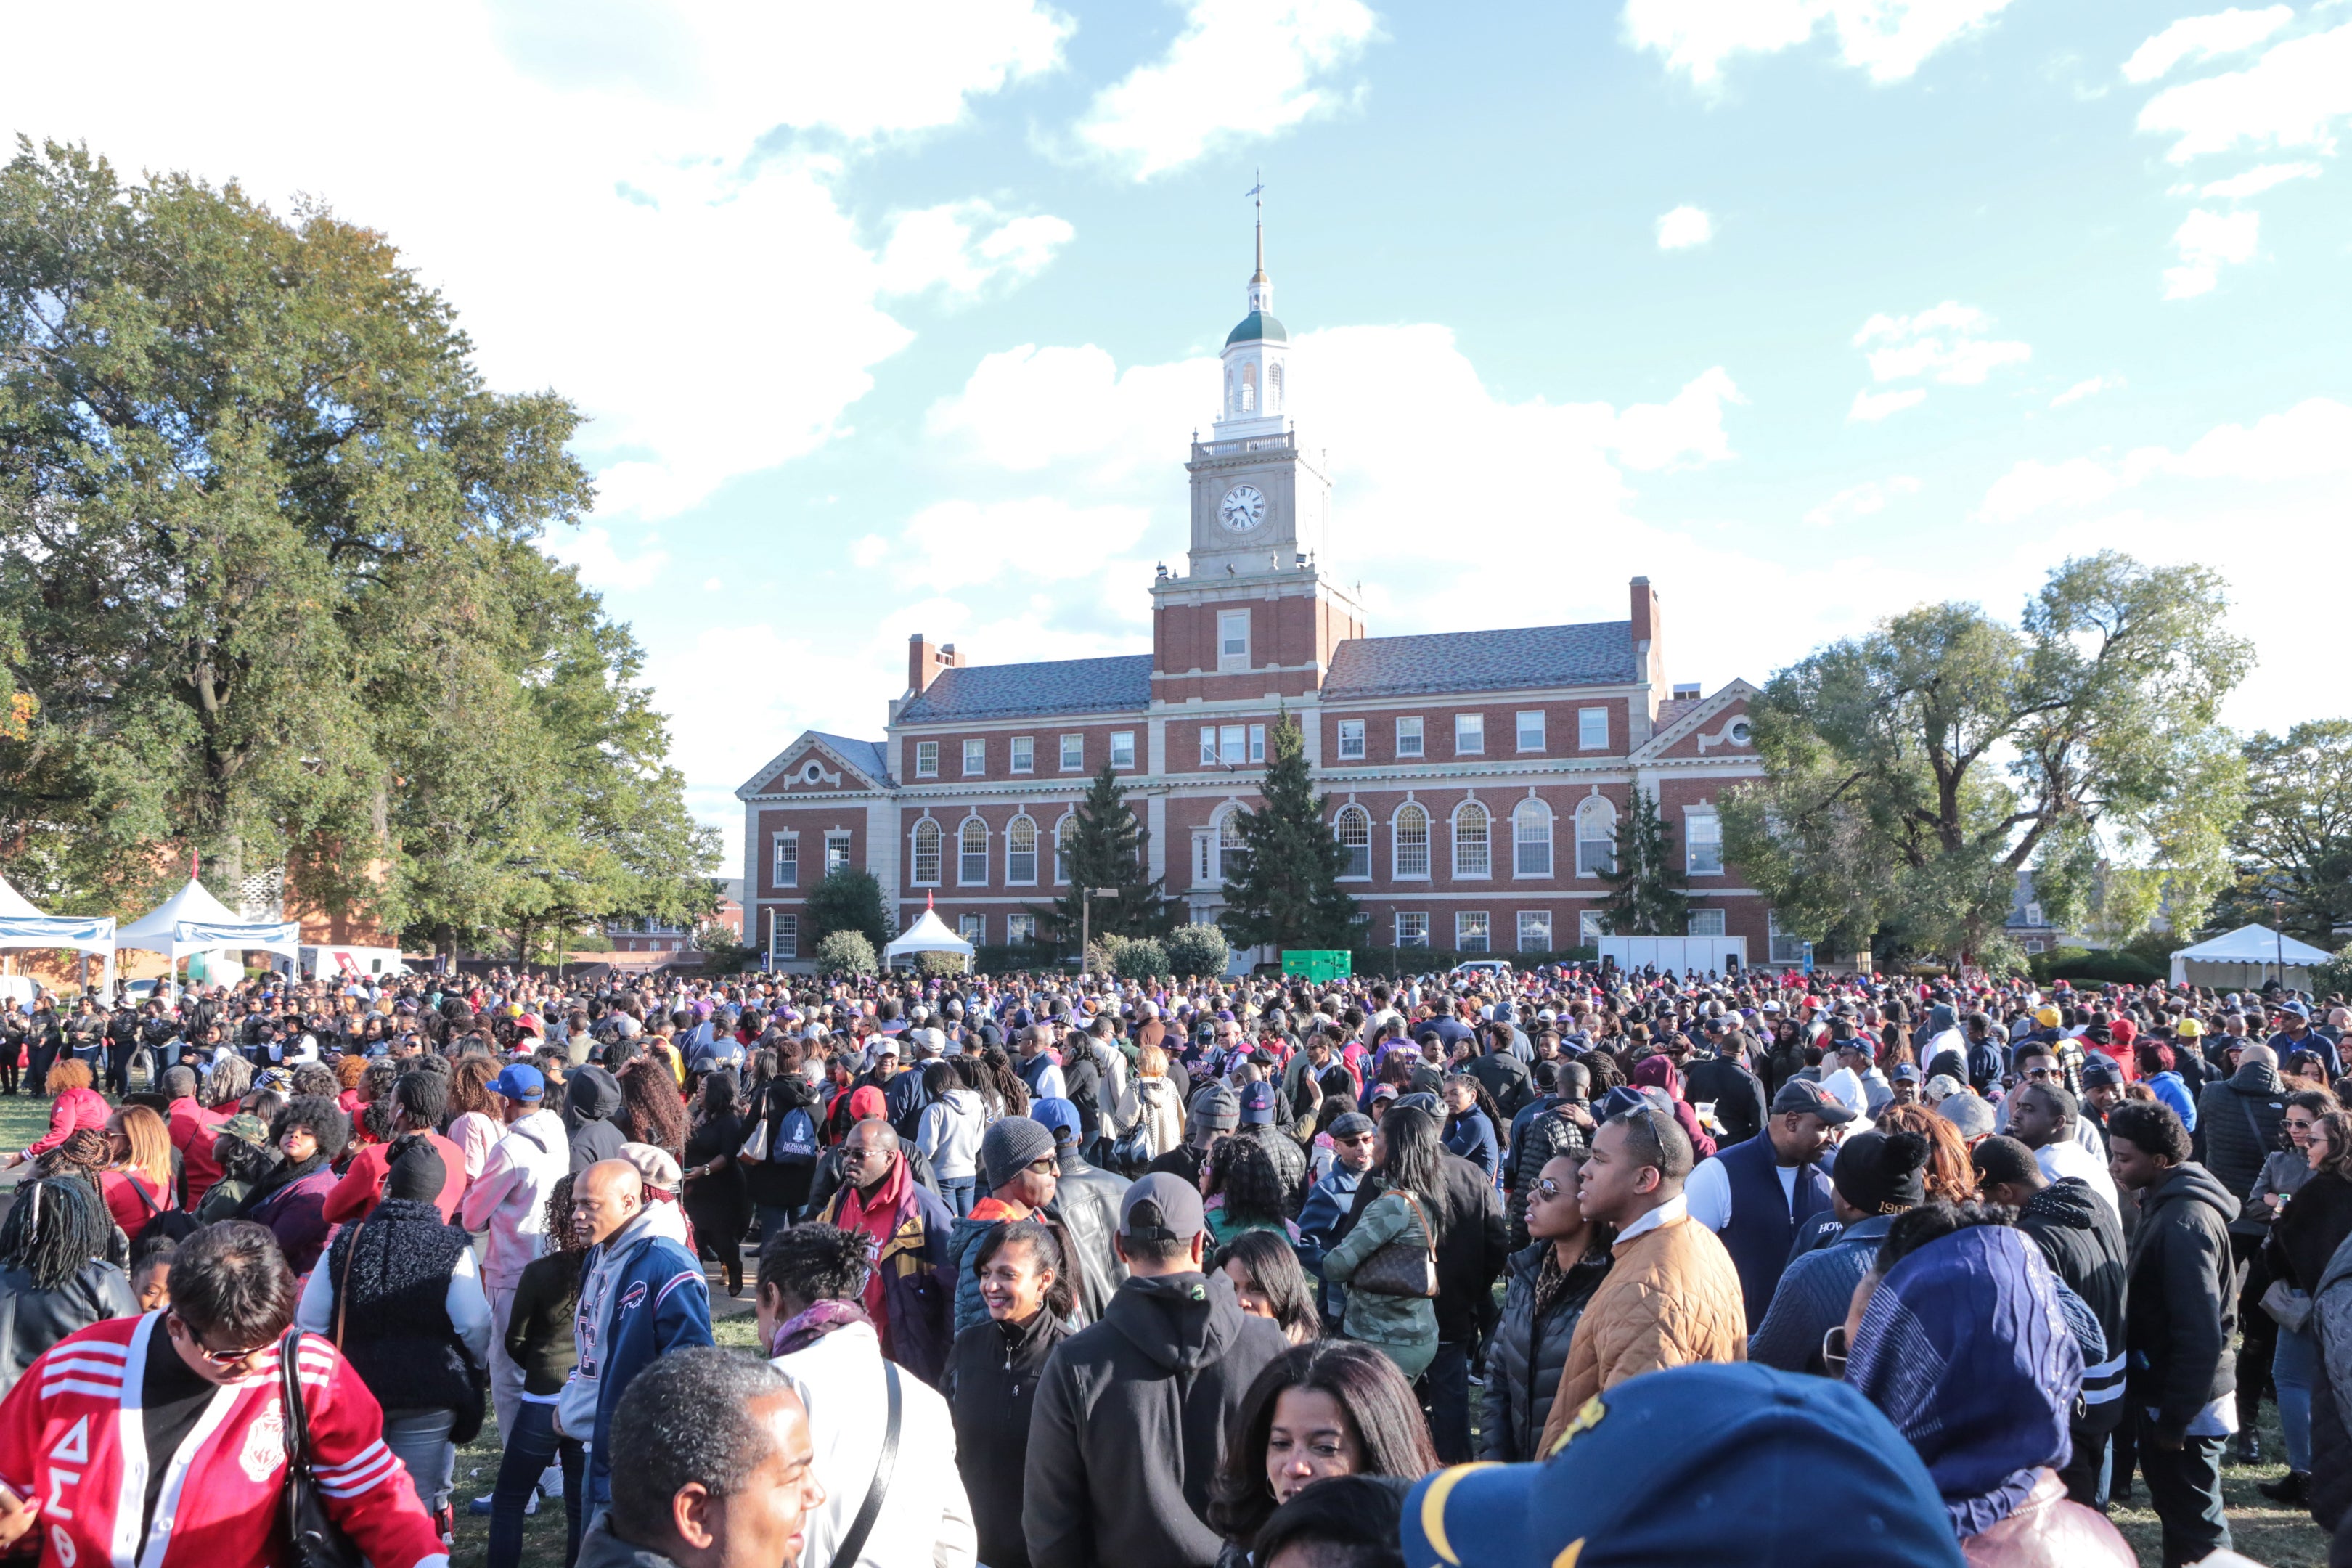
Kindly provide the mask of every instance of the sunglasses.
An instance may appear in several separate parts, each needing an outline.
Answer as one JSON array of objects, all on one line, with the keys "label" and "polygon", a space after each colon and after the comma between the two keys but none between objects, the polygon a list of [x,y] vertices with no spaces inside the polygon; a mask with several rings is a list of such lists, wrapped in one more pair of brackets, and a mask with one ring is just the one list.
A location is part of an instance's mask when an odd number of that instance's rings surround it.
[{"label": "sunglasses", "polygon": [[1559,1197],[1565,1190],[1558,1182],[1549,1178],[1542,1178],[1536,1183],[1534,1190],[1538,1195],[1548,1199]]},{"label": "sunglasses", "polygon": [[1055,1174],[1058,1173],[1058,1163],[1056,1157],[1049,1155],[1031,1163],[1025,1167],[1028,1171],[1039,1174]]},{"label": "sunglasses", "polygon": [[262,1353],[271,1348],[269,1343],[231,1352],[218,1352],[205,1346],[194,1330],[174,1313],[172,1321],[177,1323],[196,1354],[216,1369],[226,1370]]}]

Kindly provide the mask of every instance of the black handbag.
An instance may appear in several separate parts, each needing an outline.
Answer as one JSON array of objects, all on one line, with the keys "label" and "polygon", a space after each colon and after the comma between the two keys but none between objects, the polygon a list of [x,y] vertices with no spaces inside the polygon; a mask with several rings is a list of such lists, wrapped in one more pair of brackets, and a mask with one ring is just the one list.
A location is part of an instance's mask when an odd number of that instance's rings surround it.
[{"label": "black handbag", "polygon": [[300,1386],[298,1364],[300,1329],[290,1328],[279,1342],[283,1437],[287,1458],[287,1477],[282,1506],[287,1531],[299,1568],[367,1568],[363,1554],[329,1514],[311,1468],[307,1410]]}]

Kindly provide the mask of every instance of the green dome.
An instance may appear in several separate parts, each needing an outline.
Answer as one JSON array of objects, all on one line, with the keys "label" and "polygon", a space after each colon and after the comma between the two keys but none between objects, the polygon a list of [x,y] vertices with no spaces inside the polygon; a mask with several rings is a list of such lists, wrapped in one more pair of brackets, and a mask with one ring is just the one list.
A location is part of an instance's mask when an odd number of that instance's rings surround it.
[{"label": "green dome", "polygon": [[1261,341],[1287,343],[1286,331],[1279,321],[1267,311],[1252,311],[1228,335],[1226,346],[1250,341]]}]

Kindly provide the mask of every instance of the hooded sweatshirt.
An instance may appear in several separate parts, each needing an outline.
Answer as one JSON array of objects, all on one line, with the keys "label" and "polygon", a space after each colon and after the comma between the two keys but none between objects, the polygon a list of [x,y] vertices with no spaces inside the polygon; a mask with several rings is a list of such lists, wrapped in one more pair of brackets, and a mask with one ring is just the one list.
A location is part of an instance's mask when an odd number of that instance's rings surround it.
[{"label": "hooded sweatshirt", "polygon": [[627,1141],[623,1131],[609,1119],[618,1114],[623,1103],[622,1092],[614,1075],[601,1067],[583,1066],[567,1074],[562,1120],[570,1140],[570,1173],[575,1176],[598,1161],[624,1158],[621,1146]]},{"label": "hooded sweatshirt", "polygon": [[560,1115],[542,1109],[515,1121],[491,1149],[479,1175],[468,1185],[459,1212],[466,1229],[488,1231],[483,1274],[486,1286],[492,1290],[513,1289],[526,1266],[539,1255],[544,1233],[544,1209],[551,1192],[570,1169],[567,1139]]},{"label": "hooded sweatshirt", "polygon": [[658,1355],[681,1347],[711,1344],[707,1285],[699,1262],[686,1247],[683,1213],[676,1204],[653,1202],[586,1255],[574,1321],[578,1361],[559,1398],[557,1422],[563,1436],[592,1440],[591,1461],[596,1474],[608,1474],[610,1415],[628,1381]]},{"label": "hooded sweatshirt", "polygon": [[2234,1363],[2227,1349],[2235,1317],[2235,1278],[2228,1230],[2240,1211],[2236,1198],[2203,1166],[2189,1162],[2177,1166],[2141,1195],[2141,1217],[2128,1251],[2126,1395],[2135,1409],[2154,1412],[2158,1436],[2178,1440],[2202,1412],[2235,1392]]},{"label": "hooded sweatshirt", "polygon": [[967,1088],[952,1088],[922,1111],[916,1145],[931,1163],[935,1174],[943,1181],[974,1177],[980,1144],[987,1128],[986,1110],[978,1093]]},{"label": "hooded sweatshirt", "polygon": [[1102,1320],[1065,1342],[1047,1363],[1032,1415],[1022,1524],[1034,1568],[1084,1568],[1112,1562],[1123,1568],[1206,1568],[1216,1562],[1223,1542],[1203,1519],[1228,1421],[1257,1373],[1289,1347],[1273,1321],[1243,1314],[1228,1277],[1222,1272],[1129,1278],[1113,1296]]}]

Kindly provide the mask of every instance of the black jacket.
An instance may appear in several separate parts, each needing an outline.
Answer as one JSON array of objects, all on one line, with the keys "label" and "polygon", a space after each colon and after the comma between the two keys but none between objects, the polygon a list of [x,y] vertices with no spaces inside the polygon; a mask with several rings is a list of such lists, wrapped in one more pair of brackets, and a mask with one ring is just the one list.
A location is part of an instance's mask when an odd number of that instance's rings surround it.
[{"label": "black jacket", "polygon": [[[1081,1155],[1066,1151],[1059,1154],[1060,1173],[1053,1208],[1078,1257],[1079,1277],[1073,1281],[1081,1325],[1098,1321],[1129,1272],[1113,1247],[1121,1199],[1131,1183],[1126,1178],[1087,1163]],[[982,1561],[994,1564],[983,1552]]]},{"label": "black jacket", "polygon": [[[1509,1235],[1499,1196],[1491,1180],[1473,1163],[1449,1152],[1440,1152],[1443,1205],[1436,1259],[1439,1290],[1434,1305],[1440,1342],[1472,1343],[1495,1321],[1498,1314],[1491,1289],[1510,1256]],[[1387,1190],[1375,1173],[1361,1183],[1346,1222],[1332,1241],[1341,1240],[1371,1203]]]},{"label": "black jacket", "polygon": [[1485,1087],[1498,1106],[1506,1125],[1535,1096],[1528,1068],[1511,1054],[1489,1052],[1472,1060],[1465,1070]]},{"label": "black jacket", "polygon": [[2119,1395],[2126,1335],[2126,1251],[2118,1218],[2102,1198],[2081,1178],[2067,1177],[2038,1191],[2020,1210],[2017,1226],[2038,1245],[2055,1275],[2091,1308],[2099,1322],[2113,1371],[2086,1366],[2078,1429],[2095,1436],[2115,1429],[2125,1405]]},{"label": "black jacket", "polygon": [[1568,1284],[1539,1322],[1535,1318],[1536,1286],[1551,1243],[1539,1241],[1511,1256],[1503,1311],[1488,1352],[1478,1459],[1509,1463],[1533,1460],[1565,1367],[1575,1327],[1585,1306],[1610,1267],[1609,1254],[1582,1260],[1570,1273]]},{"label": "black jacket", "polygon": [[1130,1278],[1116,1294],[1103,1320],[1065,1342],[1046,1365],[1032,1417],[1024,1486],[1023,1531],[1034,1568],[1212,1568],[1223,1543],[1204,1521],[1209,1494],[1231,1417],[1257,1373],[1288,1348],[1283,1333],[1270,1320],[1243,1314],[1227,1277],[1221,1273]]},{"label": "black jacket", "polygon": [[2159,1184],[2141,1193],[2142,1216],[2128,1256],[2126,1346],[2129,1359],[2126,1396],[2135,1409],[2156,1408],[2159,1436],[2178,1438],[2202,1408],[2236,1390],[2234,1363],[2227,1349],[2235,1323],[2234,1268],[2227,1228],[2238,1214],[2238,1201],[2204,1168],[2193,1163],[2176,1166]]},{"label": "black jacket", "polygon": [[0,1375],[12,1384],[43,1353],[68,1336],[103,1320],[138,1315],[139,1307],[122,1268],[94,1259],[84,1263],[55,1290],[34,1289],[30,1274],[17,1267],[0,1268],[0,1294],[16,1298],[11,1364],[0,1369]]},{"label": "black jacket", "polygon": [[572,1068],[566,1076],[563,1119],[569,1142],[571,1172],[576,1177],[591,1164],[603,1161],[622,1158],[622,1146],[626,1141],[625,1134],[611,1119],[621,1112],[623,1094],[615,1077],[602,1067],[583,1065]]},{"label": "black jacket", "polygon": [[1527,1245],[1525,1199],[1551,1159],[1565,1156],[1580,1160],[1590,1149],[1585,1130],[1569,1115],[1567,1102],[1550,1096],[1543,1107],[1514,1131],[1506,1175],[1508,1238],[1514,1250]]},{"label": "black jacket", "polygon": [[1767,1118],[1766,1099],[1762,1084],[1737,1056],[1704,1058],[1692,1062],[1685,1072],[1685,1100],[1694,1106],[1712,1102],[1716,1118],[1726,1131],[1719,1145],[1741,1142],[1762,1131]]},{"label": "black jacket", "polygon": [[953,1415],[957,1465],[971,1508],[978,1538],[978,1560],[991,1568],[1029,1568],[1022,1518],[1026,1452],[1036,1388],[1052,1352],[1070,1335],[1066,1326],[1041,1309],[1026,1325],[1009,1325],[991,1319],[957,1335],[942,1384]]},{"label": "black jacket", "polygon": [[[2279,1146],[2286,1091],[2273,1068],[2258,1062],[2246,1062],[2225,1081],[2209,1084],[2199,1095],[2198,1120],[2206,1168],[2243,1205],[2268,1154]],[[2242,1234],[2259,1237],[2268,1228],[2266,1216],[2249,1215],[2237,1218],[2230,1228]]]}]

